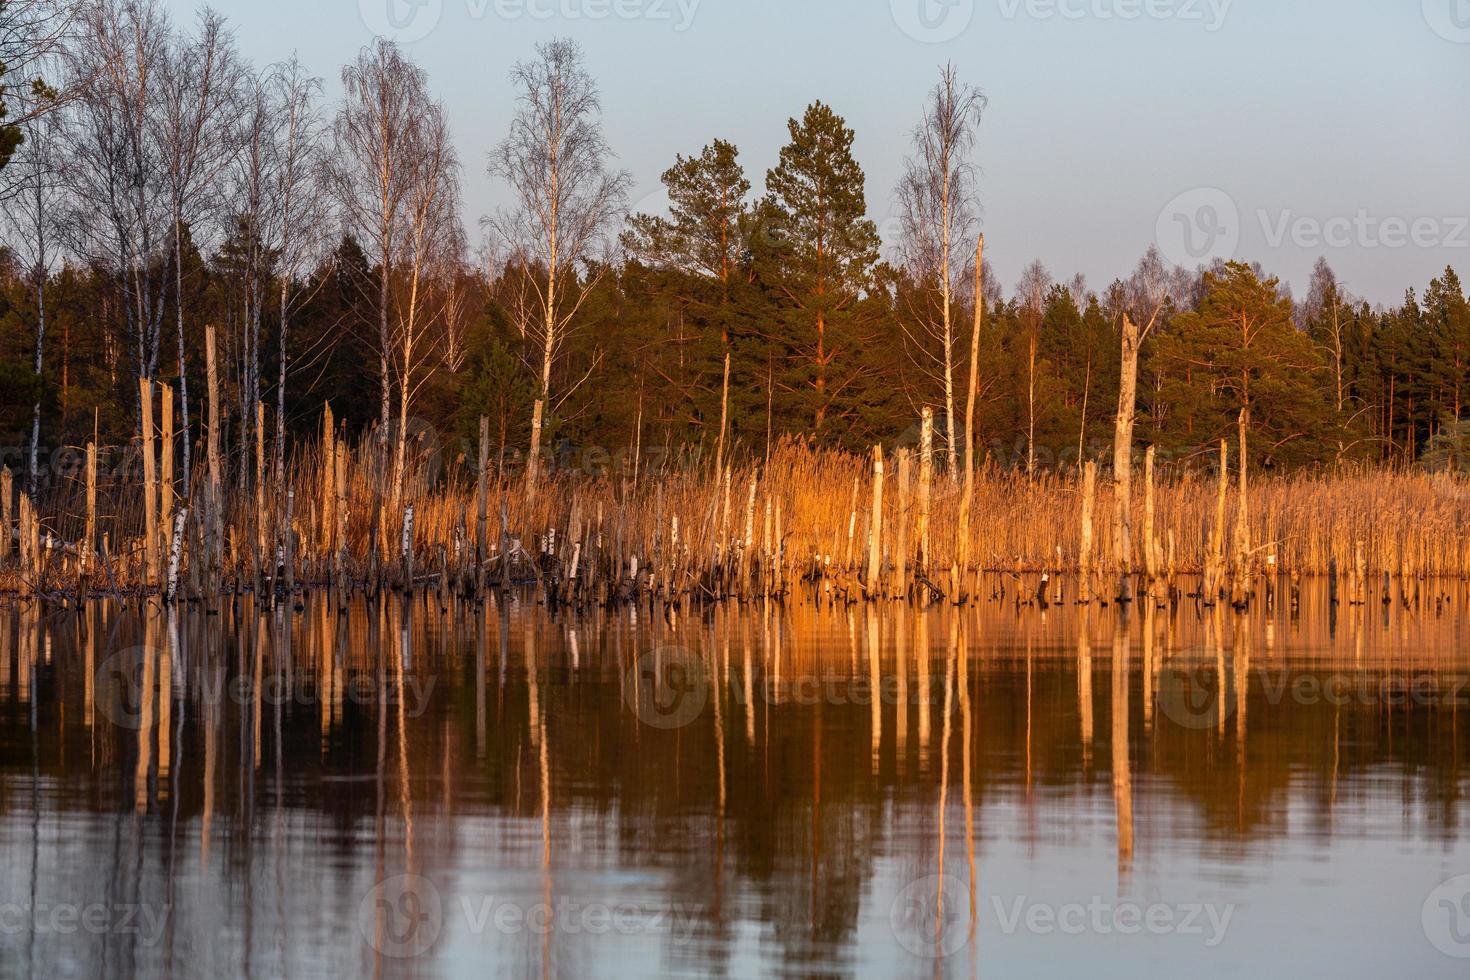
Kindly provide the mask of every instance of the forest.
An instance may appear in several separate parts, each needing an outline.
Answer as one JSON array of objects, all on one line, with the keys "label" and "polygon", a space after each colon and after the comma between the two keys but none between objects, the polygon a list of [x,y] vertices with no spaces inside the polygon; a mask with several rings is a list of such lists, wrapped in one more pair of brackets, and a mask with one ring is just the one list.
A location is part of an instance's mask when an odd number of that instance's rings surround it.
[{"label": "forest", "polygon": [[[669,207],[639,214],[602,128],[599,92],[575,42],[556,40],[532,50],[495,94],[517,106],[513,124],[487,160],[461,159],[429,79],[400,48],[380,39],[340,70],[342,99],[328,100],[312,66],[250,64],[216,14],[177,24],[153,0],[105,0],[65,6],[6,0],[0,153],[0,441],[7,465],[34,496],[84,443],[126,448],[140,433],[139,377],[168,384],[176,397],[178,449],[185,485],[203,437],[207,328],[217,333],[223,452],[246,483],[258,434],[279,473],[300,437],[317,434],[325,405],[353,439],[372,433],[391,446],[433,441],[449,461],[469,450],[485,416],[497,467],[603,468],[618,451],[763,460],[784,440],[849,451],[916,444],[920,411],[934,409],[939,457],[956,473],[969,417],[980,462],[1028,474],[1066,470],[1109,453],[1118,406],[1123,318],[1140,326],[1136,437],[1167,461],[1204,457],[1246,417],[1252,466],[1283,473],[1353,464],[1458,466],[1470,368],[1470,302],[1454,269],[1407,288],[1402,304],[1387,310],[1350,295],[1322,259],[1300,299],[1259,263],[1174,268],[1151,249],[1128,278],[1100,285],[1032,263],[1010,288],[977,263],[985,94],[944,65],[931,92],[916,92],[895,221],[879,229],[841,105],[794,106],[777,166],[759,175],[715,132],[690,134],[690,150],[663,173]],[[486,167],[514,203],[496,215],[463,215],[459,180],[467,167]]]}]

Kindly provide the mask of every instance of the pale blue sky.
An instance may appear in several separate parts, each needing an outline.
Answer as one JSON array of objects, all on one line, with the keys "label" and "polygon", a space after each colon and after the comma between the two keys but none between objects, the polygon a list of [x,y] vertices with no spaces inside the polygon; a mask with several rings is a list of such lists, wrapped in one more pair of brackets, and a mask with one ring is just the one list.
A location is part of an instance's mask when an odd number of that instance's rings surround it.
[{"label": "pale blue sky", "polygon": [[[1233,250],[1289,280],[1300,295],[1316,256],[1325,254],[1351,291],[1390,304],[1449,265],[1470,276],[1470,0],[214,0],[234,26],[245,54],[263,64],[297,52],[336,98],[338,69],[372,36],[366,22],[387,23],[387,5],[394,2],[411,43],[404,44],[448,109],[464,167],[467,226],[504,201],[504,190],[485,174],[486,155],[505,132],[514,103],[506,72],[540,41],[559,34],[579,39],[602,88],[608,139],[635,183],[634,201],[659,190],[658,176],[679,152],[692,153],[716,136],[734,141],[758,190],[786,135],[785,122],[817,97],[832,104],[857,131],[856,152],[868,175],[869,212],[882,225],[892,212],[892,190],[926,91],[947,59],[991,98],[977,154],[983,172],[979,189],[989,254],[1009,294],[1025,264],[1038,257],[1060,278],[1081,270],[1096,290],[1127,271],[1156,238],[1179,258],[1184,227],[1197,220],[1196,247]],[[187,0],[168,0],[175,14],[186,20],[195,6]]]}]

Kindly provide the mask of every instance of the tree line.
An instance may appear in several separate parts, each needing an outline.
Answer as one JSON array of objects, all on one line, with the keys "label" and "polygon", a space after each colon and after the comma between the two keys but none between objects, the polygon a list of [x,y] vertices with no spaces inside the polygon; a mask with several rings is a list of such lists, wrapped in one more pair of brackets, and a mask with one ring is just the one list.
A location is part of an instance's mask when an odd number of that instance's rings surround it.
[{"label": "tree line", "polygon": [[451,452],[488,417],[497,460],[530,468],[584,448],[765,454],[784,437],[851,451],[914,440],[921,409],[934,408],[940,455],[958,473],[969,424],[981,458],[1034,473],[1104,456],[1113,435],[1128,328],[1137,329],[1137,434],[1164,454],[1188,457],[1247,424],[1252,462],[1262,468],[1457,460],[1470,374],[1470,304],[1452,268],[1390,310],[1353,298],[1321,261],[1302,301],[1257,264],[1175,268],[1150,249],[1131,275],[1097,290],[1032,263],[1009,290],[981,259],[975,163],[987,98],[949,65],[917,105],[886,243],[870,214],[852,130],[834,106],[818,100],[787,122],[787,142],[765,175],[748,173],[736,146],[719,138],[674,161],[662,177],[670,205],[661,213],[628,213],[630,183],[603,131],[598,89],[575,42],[551,40],[514,68],[502,96],[516,106],[510,129],[482,163],[512,203],[465,228],[456,143],[426,74],[395,44],[377,39],[340,71],[341,98],[329,104],[320,79],[294,58],[262,68],[242,57],[224,20],[207,10],[187,26],[174,23],[155,0],[91,0],[57,7],[37,0],[0,2],[0,194],[0,424],[9,464],[34,487],[47,478],[47,452],[86,440],[122,445],[139,431],[139,376],[174,387],[183,476],[201,432],[206,326],[216,329],[226,444],[242,461],[260,435],[283,468],[294,438],[316,431],[326,402],[351,433],[373,433],[399,478],[426,431]]}]

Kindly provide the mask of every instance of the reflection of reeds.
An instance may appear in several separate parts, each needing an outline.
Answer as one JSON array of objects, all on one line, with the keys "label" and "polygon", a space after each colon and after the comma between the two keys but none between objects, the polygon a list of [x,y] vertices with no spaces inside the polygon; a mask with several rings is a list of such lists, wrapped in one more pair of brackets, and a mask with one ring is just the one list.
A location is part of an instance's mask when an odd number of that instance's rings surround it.
[{"label": "reflection of reeds", "polygon": [[[242,482],[224,481],[218,568],[199,570],[209,537],[207,479],[201,467],[189,492],[147,508],[144,486],[130,471],[101,474],[92,511],[84,472],[61,477],[38,508],[40,551],[30,547],[36,528],[6,529],[21,545],[22,565],[12,559],[0,575],[0,588],[13,591],[71,589],[85,571],[91,591],[161,586],[157,555],[167,556],[173,524],[143,535],[150,512],[160,524],[175,503],[190,510],[183,538],[184,581],[196,592],[214,582],[279,586],[344,577],[358,584],[421,584],[466,590],[534,576],[550,594],[604,599],[641,590],[705,598],[789,593],[819,570],[828,588],[848,597],[901,592],[908,586],[952,590],[972,580],[954,569],[1027,572],[1056,571],[1059,552],[1068,573],[1092,557],[1115,554],[1113,521],[1096,521],[1086,530],[1084,512],[1111,513],[1112,484],[1104,474],[1087,509],[1074,473],[1026,475],[991,463],[976,473],[968,542],[962,542],[964,489],[947,475],[918,466],[918,488],[909,488],[911,456],[901,449],[888,472],[900,474],[897,492],[877,493],[875,459],[782,442],[764,465],[736,464],[717,474],[709,467],[670,463],[623,472],[544,472],[535,495],[524,494],[522,475],[487,466],[482,482],[476,459],[411,458],[400,493],[391,493],[393,458],[370,436],[350,447],[329,435],[297,451],[283,480],[246,462]],[[1470,512],[1463,483],[1415,472],[1361,470],[1261,478],[1253,482],[1247,530],[1233,539],[1255,542],[1252,565],[1297,577],[1356,567],[1359,546],[1374,585],[1385,572],[1401,578],[1407,595],[1416,577],[1470,575],[1470,551],[1463,534]],[[1204,572],[1220,539],[1217,477],[1160,468],[1150,523],[1140,499],[1135,527],[1152,527],[1153,547],[1169,542],[1168,568],[1188,575]],[[1141,541],[1135,552],[1152,555],[1156,577],[1165,558]],[[403,528],[412,510],[410,560],[402,552]],[[95,512],[94,551],[82,547]]]}]

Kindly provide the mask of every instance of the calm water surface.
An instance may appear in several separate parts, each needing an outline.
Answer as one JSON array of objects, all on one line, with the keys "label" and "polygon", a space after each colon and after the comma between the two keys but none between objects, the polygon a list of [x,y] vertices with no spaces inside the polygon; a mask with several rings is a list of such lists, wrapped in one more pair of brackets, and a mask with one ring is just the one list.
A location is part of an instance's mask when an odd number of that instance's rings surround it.
[{"label": "calm water surface", "polygon": [[1461,977],[1470,973],[1470,661],[1462,592],[1442,605],[1340,610],[1309,594],[1300,614],[1203,610],[1020,608],[1006,598],[970,610],[777,605],[562,615],[520,600],[444,609],[431,597],[354,606],[346,616],[315,595],[300,610],[256,610],[248,597],[216,616],[99,602],[82,612],[0,606],[0,976],[764,976],[1368,976]]}]

